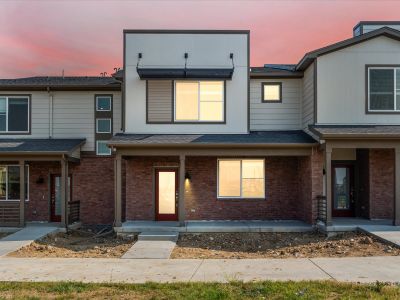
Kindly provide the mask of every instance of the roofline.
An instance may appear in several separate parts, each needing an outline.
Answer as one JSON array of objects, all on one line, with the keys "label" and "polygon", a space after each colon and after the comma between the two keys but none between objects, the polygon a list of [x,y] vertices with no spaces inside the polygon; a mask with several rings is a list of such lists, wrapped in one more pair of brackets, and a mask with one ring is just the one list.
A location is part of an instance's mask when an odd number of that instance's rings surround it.
[{"label": "roofline", "polygon": [[398,21],[361,21],[356,24],[353,28],[353,31],[358,27],[362,25],[400,25],[400,21],[396,20]]},{"label": "roofline", "polygon": [[273,72],[267,73],[252,73],[250,70],[250,78],[257,78],[261,79],[266,78],[303,78],[304,76],[303,72],[295,72],[287,74],[277,73]]},{"label": "roofline", "polygon": [[395,134],[388,133],[332,133],[324,134],[318,131],[314,126],[310,125],[309,127],[310,131],[316,135],[321,139],[366,139],[364,138],[373,139],[400,139],[400,133],[393,133]]},{"label": "roofline", "polygon": [[123,34],[131,33],[152,34],[245,34],[249,35],[250,34],[250,30],[223,30],[201,29],[123,29]]},{"label": "roofline", "polygon": [[[379,36],[386,36],[393,39],[400,41],[400,31],[387,27],[382,27],[382,28],[354,37],[332,44],[315,50],[310,52],[306,53],[296,66],[296,71],[300,71],[304,70],[313,62],[315,58],[333,52],[346,48]],[[307,60],[312,62],[307,64]]]},{"label": "roofline", "polygon": [[126,148],[130,147],[145,148],[160,148],[164,147],[177,148],[287,148],[312,147],[319,144],[318,142],[310,143],[270,143],[272,144],[264,143],[242,143],[244,144],[236,143],[174,143],[140,143],[140,144],[129,142],[113,142],[111,141],[106,144],[112,147]]},{"label": "roofline", "polygon": [[56,86],[30,85],[8,85],[4,86],[0,85],[0,91],[121,91],[121,86],[119,82],[118,85],[107,86],[101,85],[79,86],[73,86],[69,85],[63,86],[62,85]]}]

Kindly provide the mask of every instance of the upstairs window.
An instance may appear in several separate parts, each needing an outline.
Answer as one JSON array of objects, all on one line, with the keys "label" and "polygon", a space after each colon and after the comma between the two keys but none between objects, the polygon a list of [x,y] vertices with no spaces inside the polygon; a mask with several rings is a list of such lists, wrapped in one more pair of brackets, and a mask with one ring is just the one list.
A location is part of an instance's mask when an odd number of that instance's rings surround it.
[{"label": "upstairs window", "polygon": [[111,111],[111,97],[109,96],[96,96],[96,111]]},{"label": "upstairs window", "polygon": [[374,67],[372,68],[368,68],[368,111],[373,112],[400,112],[400,68],[388,67]]},{"label": "upstairs window", "polygon": [[29,96],[0,96],[0,133],[29,133]]},{"label": "upstairs window", "polygon": [[262,83],[262,102],[271,103],[277,103],[282,102],[282,83],[280,82],[266,82]]},{"label": "upstairs window", "polygon": [[175,84],[175,122],[224,122],[225,115],[224,108],[224,81],[177,81]]}]

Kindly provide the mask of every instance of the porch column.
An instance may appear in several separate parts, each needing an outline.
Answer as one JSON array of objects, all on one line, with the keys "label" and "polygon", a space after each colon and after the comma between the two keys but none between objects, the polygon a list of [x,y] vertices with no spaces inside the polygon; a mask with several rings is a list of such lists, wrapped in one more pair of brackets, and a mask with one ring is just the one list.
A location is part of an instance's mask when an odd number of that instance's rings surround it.
[{"label": "porch column", "polygon": [[331,226],[332,224],[332,181],[331,174],[332,176],[331,166],[332,154],[332,150],[330,146],[326,145],[325,152],[325,175],[326,197],[326,226]]},{"label": "porch column", "polygon": [[394,225],[396,226],[400,226],[400,147],[396,147],[395,150],[395,185],[394,214]]},{"label": "porch column", "polygon": [[185,166],[185,155],[180,155],[179,179],[179,194],[178,211],[179,221],[183,226],[183,224],[185,220],[185,174],[186,173]]},{"label": "porch column", "polygon": [[66,227],[68,223],[68,215],[67,217],[68,209],[68,192],[69,194],[68,187],[68,162],[67,160],[64,156],[61,160],[61,226]]},{"label": "porch column", "polygon": [[19,162],[19,166],[20,186],[20,201],[19,205],[20,215],[20,222],[19,222],[21,227],[24,227],[25,223],[25,162],[24,160],[20,160]]},{"label": "porch column", "polygon": [[117,154],[115,159],[114,166],[115,188],[114,186],[115,210],[115,215],[114,226],[117,227],[121,227],[122,225],[122,220],[121,216],[122,210],[122,159],[120,154]]}]

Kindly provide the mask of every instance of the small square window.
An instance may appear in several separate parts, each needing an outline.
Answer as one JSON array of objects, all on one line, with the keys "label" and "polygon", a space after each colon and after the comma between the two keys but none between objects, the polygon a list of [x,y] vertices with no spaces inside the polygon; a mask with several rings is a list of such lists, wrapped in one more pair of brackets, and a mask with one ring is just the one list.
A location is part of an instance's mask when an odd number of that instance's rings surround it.
[{"label": "small square window", "polygon": [[111,97],[109,96],[97,96],[96,99],[96,111],[111,111]]},{"label": "small square window", "polygon": [[97,141],[96,144],[96,154],[99,155],[111,155],[111,147],[110,149],[107,145],[107,141]]},{"label": "small square window", "polygon": [[275,103],[282,102],[282,83],[278,82],[269,82],[265,83],[262,83],[262,102],[268,102]]},{"label": "small square window", "polygon": [[96,119],[96,133],[111,133],[111,119]]}]

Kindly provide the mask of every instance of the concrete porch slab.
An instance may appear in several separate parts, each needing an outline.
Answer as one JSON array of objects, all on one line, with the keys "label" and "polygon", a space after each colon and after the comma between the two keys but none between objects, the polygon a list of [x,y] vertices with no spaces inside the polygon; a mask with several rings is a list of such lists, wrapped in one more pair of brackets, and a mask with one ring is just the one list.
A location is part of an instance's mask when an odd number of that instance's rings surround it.
[{"label": "concrete porch slab", "polygon": [[383,219],[379,220],[372,220],[360,218],[333,218],[331,226],[326,226],[322,222],[316,226],[321,230],[327,232],[338,232],[357,231],[360,226],[381,226],[383,225],[388,226],[392,226],[392,220]]},{"label": "concrete porch slab", "polygon": [[359,230],[360,230],[375,237],[379,239],[390,243],[397,247],[400,247],[400,226],[375,225],[365,225],[363,226],[359,226]]}]

